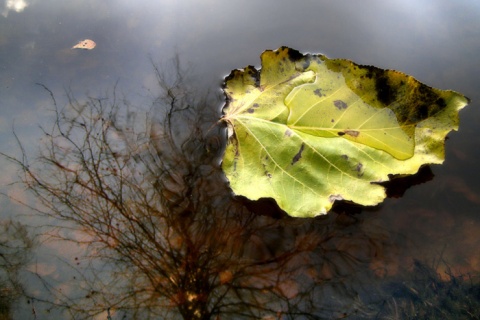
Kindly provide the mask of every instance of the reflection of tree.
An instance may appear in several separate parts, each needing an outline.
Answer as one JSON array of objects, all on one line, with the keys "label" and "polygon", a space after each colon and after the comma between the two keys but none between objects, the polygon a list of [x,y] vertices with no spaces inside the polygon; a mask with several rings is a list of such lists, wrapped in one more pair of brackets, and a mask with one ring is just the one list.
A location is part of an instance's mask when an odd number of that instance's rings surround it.
[{"label": "reflection of tree", "polygon": [[13,159],[23,170],[25,185],[38,197],[45,209],[42,213],[73,224],[75,228],[63,233],[78,243],[88,246],[91,257],[109,263],[100,269],[98,264],[92,263],[90,273],[79,280],[79,284],[87,293],[81,297],[56,296],[55,305],[63,305],[75,319],[115,311],[127,318],[175,318],[181,315],[184,319],[239,318],[331,318],[372,312],[368,307],[373,289],[368,280],[381,272],[381,261],[388,259],[390,254],[385,249],[389,237],[376,229],[363,228],[363,219],[336,213],[317,219],[291,219],[261,207],[256,207],[232,196],[219,166],[223,145],[224,129],[214,124],[218,116],[212,109],[208,100],[196,101],[185,83],[179,63],[175,60],[173,78],[156,67],[158,82],[163,93],[155,102],[155,119],[148,118],[144,127],[132,120],[136,113],[120,109],[115,96],[110,100],[91,98],[83,103],[71,98],[68,107],[56,110],[56,120],[52,130],[44,130],[42,153],[34,163]]},{"label": "reflection of tree", "polygon": [[[393,289],[391,294],[377,313],[377,317],[381,319],[390,319],[393,314],[396,319],[480,319],[480,283],[478,278],[478,274],[473,275],[469,274],[457,276],[453,274],[448,265],[443,261],[439,261],[436,266],[429,266],[415,259],[413,266],[413,271],[408,276],[401,279],[392,280],[388,285]],[[442,280],[436,267],[438,267],[440,262],[446,265],[447,269],[445,274],[448,278]]]},{"label": "reflection of tree", "polygon": [[10,319],[12,303],[22,295],[22,286],[19,277],[19,272],[28,260],[28,254],[33,245],[31,238],[28,235],[27,229],[21,224],[9,220],[0,222],[0,319]]}]

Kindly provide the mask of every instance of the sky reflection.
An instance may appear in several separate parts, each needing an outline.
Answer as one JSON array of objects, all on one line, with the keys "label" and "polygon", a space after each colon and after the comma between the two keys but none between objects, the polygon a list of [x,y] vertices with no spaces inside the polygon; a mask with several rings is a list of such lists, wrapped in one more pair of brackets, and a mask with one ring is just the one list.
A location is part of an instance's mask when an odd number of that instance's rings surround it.
[{"label": "sky reflection", "polygon": [[[52,102],[49,95],[37,82],[51,89],[61,108],[68,103],[67,91],[83,104],[91,97],[101,97],[111,102],[113,89],[116,85],[117,97],[139,114],[151,110],[160,91],[151,61],[165,66],[176,53],[190,70],[198,92],[218,92],[223,79],[232,69],[260,63],[259,56],[262,51],[286,45],[304,52],[320,52],[332,58],[347,58],[359,63],[402,71],[433,87],[456,90],[472,99],[472,104],[461,112],[460,131],[452,133],[447,143],[445,165],[432,167],[434,180],[406,190],[404,197],[387,199],[381,206],[362,211],[357,217],[338,212],[318,220],[308,221],[272,220],[273,227],[257,237],[259,245],[272,244],[268,249],[251,249],[253,255],[282,249],[280,243],[312,239],[313,255],[324,262],[329,259],[328,248],[351,250],[353,255],[362,255],[362,268],[355,269],[363,275],[346,284],[352,285],[375,276],[393,275],[400,268],[414,268],[413,259],[424,259],[426,263],[443,259],[459,273],[480,272],[480,261],[476,252],[480,244],[476,231],[480,225],[478,214],[480,188],[477,161],[480,152],[477,127],[480,120],[479,101],[480,4],[474,0],[454,1],[316,1],[143,1],[139,4],[131,1],[62,1],[56,0],[34,1],[6,0],[0,8],[0,151],[18,156],[18,148],[11,132],[13,125],[28,152],[36,152],[39,144],[39,125],[50,127],[53,121]],[[28,199],[20,186],[5,187],[17,179],[15,167],[1,158],[2,174],[0,181],[2,191],[18,198]],[[60,245],[51,245],[39,250],[37,260],[48,274],[58,278],[68,267],[48,268],[53,252],[62,255],[71,251]],[[0,199],[1,217],[20,216],[20,221],[42,225],[44,220],[24,215],[28,210],[4,197]],[[309,270],[303,276],[325,280],[329,273],[333,279],[336,271],[343,275],[344,269],[325,268],[320,270]],[[86,38],[94,40],[98,45],[91,51],[71,50],[78,41]],[[331,241],[323,242],[314,236],[330,230]],[[222,102],[213,102],[211,109],[219,115]],[[298,294],[302,288],[297,286],[296,291],[281,291],[286,296]],[[445,277],[445,265],[441,265],[440,274]],[[355,242],[363,245],[354,250]],[[63,255],[67,261],[75,257]],[[344,267],[350,263],[339,262]]]}]

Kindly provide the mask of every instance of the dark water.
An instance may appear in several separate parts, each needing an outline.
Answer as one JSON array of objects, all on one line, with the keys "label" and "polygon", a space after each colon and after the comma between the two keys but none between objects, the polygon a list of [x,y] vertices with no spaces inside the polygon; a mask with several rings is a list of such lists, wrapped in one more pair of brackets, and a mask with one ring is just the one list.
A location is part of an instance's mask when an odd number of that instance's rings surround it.
[{"label": "dark water", "polygon": [[[177,55],[189,77],[175,89],[177,108],[192,107],[173,116],[171,134],[155,126],[171,143],[152,145],[164,155],[163,162],[138,151],[142,170],[155,164],[157,185],[165,215],[144,223],[158,232],[156,241],[126,239],[144,250],[136,261],[116,257],[108,263],[85,256],[98,254],[99,248],[85,246],[90,238],[75,230],[52,232],[47,226],[61,224],[55,219],[42,217],[6,197],[1,198],[1,219],[10,218],[30,226],[30,236],[41,230],[50,230],[29,252],[20,250],[30,245],[20,227],[5,226],[0,243],[13,243],[22,256],[27,252],[31,259],[19,260],[19,274],[4,266],[0,279],[18,276],[27,297],[20,293],[10,312],[15,319],[77,318],[91,311],[97,318],[130,319],[162,318],[197,317],[284,319],[376,318],[381,319],[424,318],[472,318],[480,316],[478,277],[480,270],[480,227],[479,140],[477,131],[480,115],[478,110],[480,74],[480,4],[476,1],[230,1],[87,1],[27,1],[24,8],[5,5],[0,21],[0,152],[20,156],[12,131],[13,125],[28,154],[34,155],[43,139],[39,125],[49,128],[54,124],[53,102],[42,84],[52,91],[60,108],[72,100],[93,105],[115,101],[140,123],[146,111],[160,125],[171,97],[163,95],[153,65],[169,86],[176,78],[171,59]],[[449,134],[444,165],[425,168],[414,178],[388,186],[391,197],[375,208],[362,208],[340,203],[330,214],[313,219],[294,219],[284,216],[273,203],[233,198],[217,164],[224,145],[224,131],[212,125],[220,115],[222,100],[215,99],[225,75],[233,69],[258,64],[261,51],[285,46],[385,68],[400,70],[435,88],[458,90],[473,100],[461,113],[460,131]],[[17,183],[16,167],[2,158],[2,191],[37,208],[42,206]],[[70,49],[82,39],[92,39],[98,44],[92,51]],[[122,234],[144,233],[138,225],[122,230]],[[51,241],[58,236],[73,237],[76,242]],[[126,246],[124,256],[135,257],[136,251]],[[9,309],[0,303],[0,311]],[[204,103],[206,92],[211,93]]]}]

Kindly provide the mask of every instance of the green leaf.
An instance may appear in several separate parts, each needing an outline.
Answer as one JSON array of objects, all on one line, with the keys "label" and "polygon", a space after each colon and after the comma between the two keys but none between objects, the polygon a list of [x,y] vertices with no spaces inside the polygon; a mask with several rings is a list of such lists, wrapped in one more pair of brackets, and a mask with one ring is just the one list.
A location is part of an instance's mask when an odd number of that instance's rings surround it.
[{"label": "green leaf", "polygon": [[254,200],[264,197],[274,198],[280,207],[293,217],[310,217],[326,213],[336,200],[347,200],[363,205],[376,205],[386,197],[384,188],[377,183],[389,180],[389,175],[415,174],[422,165],[443,163],[444,157],[444,140],[449,131],[458,129],[458,113],[468,102],[467,98],[453,91],[443,91],[429,87],[400,72],[359,65],[347,60],[329,59],[322,55],[304,55],[295,50],[283,47],[275,51],[265,51],[261,56],[261,70],[249,66],[242,70],[235,70],[226,78],[224,89],[227,99],[222,120],[227,122],[229,141],[223,160],[222,166],[234,193]]}]

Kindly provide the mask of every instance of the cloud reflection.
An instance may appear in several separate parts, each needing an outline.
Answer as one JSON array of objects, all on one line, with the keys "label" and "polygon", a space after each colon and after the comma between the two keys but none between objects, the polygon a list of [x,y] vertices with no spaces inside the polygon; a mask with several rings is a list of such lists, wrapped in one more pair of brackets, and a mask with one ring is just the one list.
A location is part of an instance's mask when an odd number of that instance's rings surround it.
[{"label": "cloud reflection", "polygon": [[19,13],[25,10],[25,8],[29,6],[31,4],[30,3],[24,0],[7,0],[5,4],[4,11],[3,9],[2,14],[4,17],[8,17],[8,15],[9,11],[13,11]]}]

